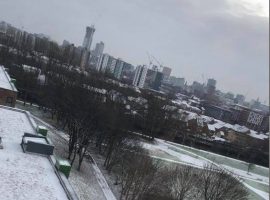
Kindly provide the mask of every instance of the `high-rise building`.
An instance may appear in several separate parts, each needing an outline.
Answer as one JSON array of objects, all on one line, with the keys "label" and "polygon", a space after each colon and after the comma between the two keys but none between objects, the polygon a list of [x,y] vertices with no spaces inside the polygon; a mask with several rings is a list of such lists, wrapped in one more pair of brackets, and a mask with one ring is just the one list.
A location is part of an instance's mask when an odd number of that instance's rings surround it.
[{"label": "high-rise building", "polygon": [[94,26],[93,25],[90,27],[87,26],[86,29],[86,33],[84,38],[83,45],[81,45],[89,51],[90,51],[91,46],[93,38],[93,37],[95,30]]},{"label": "high-rise building", "polygon": [[130,85],[131,85],[135,74],[134,66],[129,63],[125,62],[124,63],[123,68],[121,76],[121,80]]},{"label": "high-rise building", "polygon": [[157,71],[156,74],[156,76],[153,84],[152,89],[159,91],[163,80],[164,78],[164,74],[161,72]]},{"label": "high-rise building", "polygon": [[93,52],[93,55],[98,56],[102,54],[104,49],[104,44],[102,41],[98,43],[96,43],[96,46]]},{"label": "high-rise building", "polygon": [[124,63],[123,70],[128,72],[129,71],[134,71],[134,66],[129,63],[125,62]]},{"label": "high-rise building", "polygon": [[90,52],[86,49],[84,48],[82,51],[81,57],[80,68],[83,72],[87,66],[89,60],[90,54]]},{"label": "high-rise building", "polygon": [[163,73],[164,80],[168,80],[170,76],[172,69],[168,67],[163,67],[162,73]]},{"label": "high-rise building", "polygon": [[216,87],[216,80],[214,79],[208,79],[207,86],[207,94],[209,95],[213,95],[215,93]]},{"label": "high-rise building", "polygon": [[18,29],[17,31],[16,29],[15,39],[14,37],[14,42],[20,47],[21,47],[23,40],[22,42],[23,38],[23,32],[22,31]]},{"label": "high-rise building", "polygon": [[152,88],[152,85],[155,79],[156,74],[156,70],[152,69],[148,69],[146,75],[144,84],[144,88]]},{"label": "high-rise building", "polygon": [[109,61],[108,65],[109,64],[108,68],[108,72],[112,74],[114,74],[114,72],[116,65],[117,61],[114,57],[110,57]]},{"label": "high-rise building", "polygon": [[64,59],[66,63],[71,64],[71,62],[75,60],[75,48],[74,44],[70,44],[66,45],[68,46],[62,45],[62,53],[63,59]]},{"label": "high-rise building", "polygon": [[150,69],[149,68],[146,74],[145,80],[144,87],[150,89],[159,90],[161,85],[161,83],[163,79],[163,73],[156,70]]},{"label": "high-rise building", "polygon": [[185,78],[178,78],[174,76],[170,76],[168,83],[172,85],[177,87],[181,87],[183,89],[185,85]]},{"label": "high-rise building", "polygon": [[66,40],[63,40],[62,47],[65,47],[70,45],[70,42]]},{"label": "high-rise building", "polygon": [[208,79],[207,86],[211,86],[216,87],[216,80],[214,79],[210,79],[212,78]]},{"label": "high-rise building", "polygon": [[140,66],[142,65],[136,67],[135,75],[133,81],[133,85],[137,87],[143,88],[144,86],[146,76],[148,69],[146,65]]},{"label": "high-rise building", "polygon": [[104,73],[105,72],[108,65],[109,60],[110,56],[109,54],[103,54],[101,60],[100,58],[99,67],[100,71]]},{"label": "high-rise building", "polygon": [[102,56],[104,48],[104,44],[101,40],[101,42],[97,43],[95,48],[93,52],[92,53],[90,61],[90,65],[91,63],[95,68],[98,71],[100,71],[101,65],[100,66],[101,62]]},{"label": "high-rise building", "polygon": [[107,54],[106,55],[106,56],[108,60],[105,60],[104,58],[104,66],[101,67],[105,69],[102,69],[107,72],[112,73],[114,72],[114,68],[116,63],[116,59],[114,57]]},{"label": "high-rise building", "polygon": [[74,47],[74,55],[73,62],[74,66],[80,66],[82,54],[84,48],[83,48],[80,46],[76,47]]},{"label": "high-rise building", "polygon": [[124,63],[121,59],[118,58],[116,61],[116,64],[114,70],[114,77],[118,79],[122,78],[121,77],[122,72]]}]

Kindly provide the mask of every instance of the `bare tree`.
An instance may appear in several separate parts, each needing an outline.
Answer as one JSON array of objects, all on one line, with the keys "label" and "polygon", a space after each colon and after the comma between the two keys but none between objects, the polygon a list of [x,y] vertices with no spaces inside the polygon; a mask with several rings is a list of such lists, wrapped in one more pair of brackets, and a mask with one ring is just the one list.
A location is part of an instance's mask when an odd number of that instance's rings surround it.
[{"label": "bare tree", "polygon": [[122,161],[122,162],[120,178],[122,188],[121,195],[120,199],[131,200],[138,200],[142,199],[145,194],[149,193],[149,192],[153,187],[155,183],[155,177],[157,176],[159,167],[160,167],[159,162],[156,161],[147,155],[140,154],[133,152],[128,152]]},{"label": "bare tree", "polygon": [[206,165],[203,170],[199,173],[198,178],[199,182],[198,183],[198,187],[200,190],[200,195],[201,199],[208,200],[240,200],[247,199],[248,194],[246,190],[240,180],[224,170],[220,168],[213,165]]},{"label": "bare tree", "polygon": [[187,166],[177,166],[173,171],[172,169],[170,174],[169,172],[168,182],[168,186],[170,189],[170,197],[173,199],[181,200],[188,199],[194,199],[195,196],[196,198],[197,189],[195,185],[196,185],[197,180],[195,171],[193,167]]}]

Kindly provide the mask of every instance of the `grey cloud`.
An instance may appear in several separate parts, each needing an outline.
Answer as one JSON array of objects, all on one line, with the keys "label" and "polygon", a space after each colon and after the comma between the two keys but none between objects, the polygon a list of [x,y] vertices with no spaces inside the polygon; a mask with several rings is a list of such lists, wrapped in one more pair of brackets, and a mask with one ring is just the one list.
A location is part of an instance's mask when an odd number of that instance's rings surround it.
[{"label": "grey cloud", "polygon": [[193,80],[202,81],[201,75],[203,74],[207,77],[213,77],[217,79],[219,88],[237,93],[246,93],[249,88],[248,97],[253,98],[260,97],[268,100],[269,81],[268,72],[269,18],[264,18],[253,15],[249,15],[246,7],[239,4],[231,4],[232,0],[206,0],[202,1],[188,0],[136,0],[132,1],[120,0],[95,0],[60,0],[56,1],[50,0],[13,0],[5,1],[0,1],[0,20],[5,20],[19,27],[24,26],[26,30],[45,33],[60,42],[65,38],[78,45],[81,44],[86,26],[95,23],[96,29],[94,41],[104,40],[105,44],[105,51],[135,64],[148,63],[146,51],[151,53],[166,65],[173,68],[173,73],[179,76],[184,76],[190,84]]}]

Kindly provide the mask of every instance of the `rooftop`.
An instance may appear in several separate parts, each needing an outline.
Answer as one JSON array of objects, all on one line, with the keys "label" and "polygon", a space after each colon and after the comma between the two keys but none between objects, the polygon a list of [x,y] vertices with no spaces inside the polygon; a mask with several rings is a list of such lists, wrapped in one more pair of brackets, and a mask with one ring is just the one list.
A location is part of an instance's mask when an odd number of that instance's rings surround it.
[{"label": "rooftop", "polygon": [[12,84],[11,79],[10,77],[3,66],[0,65],[0,88],[6,89],[7,90],[11,90],[17,92],[17,90],[13,83]]},{"label": "rooftop", "polygon": [[2,137],[3,149],[0,149],[0,189],[1,199],[5,200],[12,199],[26,199],[30,200],[43,199],[55,199],[63,200],[68,199],[67,195],[58,178],[54,170],[54,168],[48,157],[35,154],[24,153],[20,145],[24,132],[35,134],[35,129],[36,125],[32,118],[28,114],[27,112],[21,110],[0,106],[0,137]]}]

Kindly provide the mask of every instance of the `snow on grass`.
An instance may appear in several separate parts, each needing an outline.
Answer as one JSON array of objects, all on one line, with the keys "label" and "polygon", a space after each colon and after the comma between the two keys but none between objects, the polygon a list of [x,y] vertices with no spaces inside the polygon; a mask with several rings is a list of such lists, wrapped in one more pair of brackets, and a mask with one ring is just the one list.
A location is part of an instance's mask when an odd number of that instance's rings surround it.
[{"label": "snow on grass", "polygon": [[148,144],[144,143],[143,146],[145,148],[150,150],[159,151],[159,150],[163,151],[172,156],[178,159],[175,161],[179,161],[191,165],[198,167],[202,167],[206,164],[208,163],[208,162],[201,159],[197,159],[196,156],[191,156],[183,153],[179,153],[179,152],[172,150],[174,149],[169,148],[169,146],[160,142],[157,143],[159,144]]},{"label": "snow on grass", "polygon": [[[201,157],[205,159],[207,159],[206,158],[219,164],[222,164],[229,165],[234,168],[239,169],[243,169],[247,170],[249,163],[239,160],[229,157],[207,151],[183,145],[170,142],[165,142],[172,145],[178,148],[179,149],[186,150],[187,152],[194,153],[197,155],[203,156]],[[250,171],[255,172],[253,173],[258,174],[267,177],[269,176],[269,168],[263,167],[264,166],[255,165],[255,168]]]},{"label": "snow on grass", "polygon": [[238,169],[224,164],[222,165],[220,166],[222,166],[230,171],[235,174],[239,175],[241,177],[245,177],[243,178],[251,180],[265,184],[269,184],[269,178],[265,176],[263,176],[255,173],[249,172],[248,174],[246,170],[244,170]]},{"label": "snow on grass", "polygon": [[221,165],[217,163],[195,153],[190,151],[174,145],[170,141],[170,144],[165,142],[165,141],[160,139],[156,139],[157,143],[152,145],[152,146],[148,144],[143,146],[146,148],[159,149],[160,149],[171,155],[172,155],[178,158],[184,163],[186,163],[189,165],[201,168],[206,164],[213,164],[225,170],[230,172],[235,176],[240,177],[243,181],[244,184],[247,188],[263,198],[263,199],[267,199],[269,198],[264,198],[269,195],[269,190],[265,191],[264,192],[264,187],[261,187],[260,189],[252,187],[252,186],[246,183],[247,182],[249,181],[257,183],[265,184],[269,186],[269,182],[268,177],[259,175],[260,174],[251,173],[247,174],[247,172],[243,170],[226,165]]},{"label": "snow on grass", "polygon": [[[106,198],[103,193],[102,189],[97,182],[95,177],[93,173],[93,169],[89,163],[84,161],[81,167],[81,171],[77,171],[76,166],[75,168],[73,167],[71,172],[70,175],[69,180],[72,186],[81,200],[86,200],[90,199],[99,200],[105,200]],[[77,166],[77,161],[73,164]]]},{"label": "snow on grass", "polygon": [[265,200],[269,200],[269,193],[262,191],[251,186],[245,183],[243,183],[246,187],[261,197]]}]

